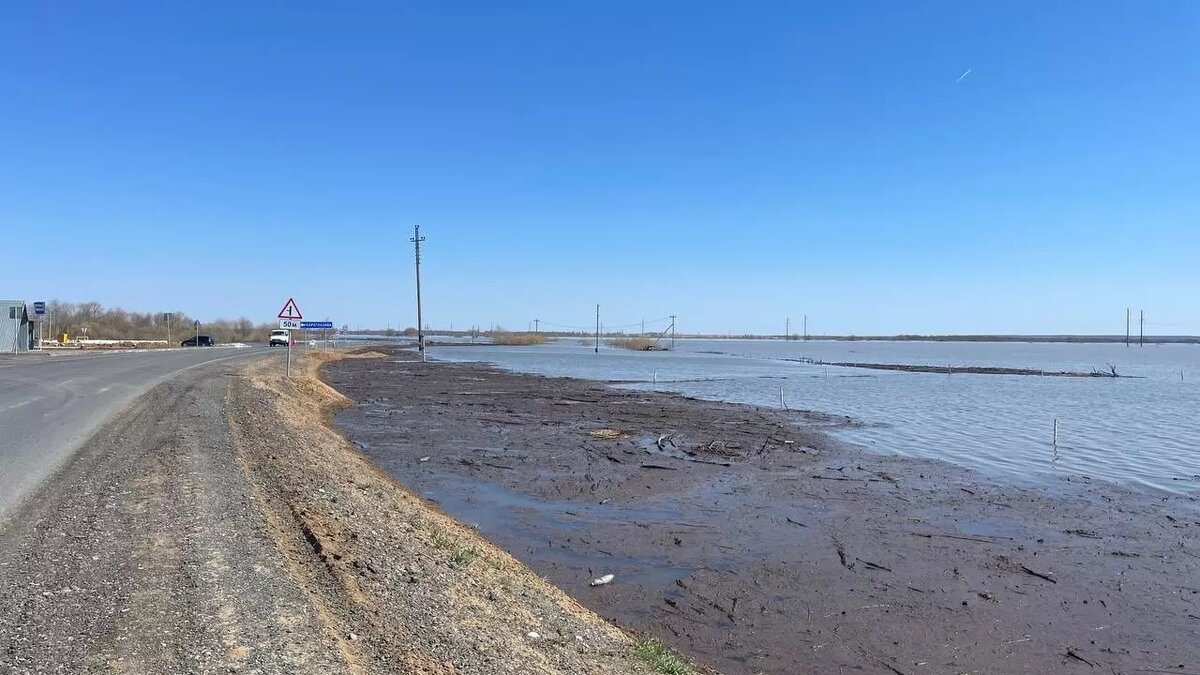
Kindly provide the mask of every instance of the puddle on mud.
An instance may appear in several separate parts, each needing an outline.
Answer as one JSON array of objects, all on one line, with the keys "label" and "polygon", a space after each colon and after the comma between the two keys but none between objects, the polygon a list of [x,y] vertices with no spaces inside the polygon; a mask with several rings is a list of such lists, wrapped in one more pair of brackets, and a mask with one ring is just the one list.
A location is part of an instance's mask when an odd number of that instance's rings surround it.
[{"label": "puddle on mud", "polygon": [[[565,588],[576,589],[587,587],[590,579],[613,572],[624,586],[640,587],[648,592],[669,591],[677,580],[685,578],[703,566],[730,570],[742,564],[746,558],[766,555],[771,547],[754,543],[752,536],[743,541],[722,541],[701,561],[681,549],[678,555],[661,553],[658,540],[666,536],[672,540],[715,535],[719,526],[704,521],[730,508],[726,501],[743,501],[751,485],[738,485],[725,475],[673,498],[638,504],[539,499],[489,482],[465,482],[460,474],[431,471],[421,476],[405,475],[406,482],[417,492]],[[630,556],[631,543],[641,540],[658,550]],[[633,607],[630,614],[639,617],[645,614]]]}]

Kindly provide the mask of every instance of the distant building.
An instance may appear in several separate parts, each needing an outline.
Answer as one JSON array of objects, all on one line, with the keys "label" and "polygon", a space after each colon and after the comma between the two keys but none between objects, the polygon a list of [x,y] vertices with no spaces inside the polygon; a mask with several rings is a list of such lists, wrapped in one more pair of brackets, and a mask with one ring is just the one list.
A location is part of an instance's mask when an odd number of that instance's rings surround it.
[{"label": "distant building", "polygon": [[13,353],[30,351],[36,347],[36,336],[35,323],[24,301],[16,301],[0,300],[0,353]]}]

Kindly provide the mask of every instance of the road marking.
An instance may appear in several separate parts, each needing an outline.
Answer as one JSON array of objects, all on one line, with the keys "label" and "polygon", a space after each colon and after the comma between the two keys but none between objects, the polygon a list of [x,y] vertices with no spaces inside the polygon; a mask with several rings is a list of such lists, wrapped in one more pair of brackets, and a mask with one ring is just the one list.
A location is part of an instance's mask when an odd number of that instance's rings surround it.
[{"label": "road marking", "polygon": [[24,406],[29,405],[41,399],[30,399],[30,400],[0,408],[0,413],[4,413]]}]

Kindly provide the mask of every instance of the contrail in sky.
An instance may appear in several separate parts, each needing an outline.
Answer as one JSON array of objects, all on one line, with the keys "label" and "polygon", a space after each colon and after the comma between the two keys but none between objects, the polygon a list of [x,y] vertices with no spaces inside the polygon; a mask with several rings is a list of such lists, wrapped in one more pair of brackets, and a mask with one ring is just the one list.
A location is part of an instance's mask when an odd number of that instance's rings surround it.
[{"label": "contrail in sky", "polygon": [[972,72],[972,69],[968,68],[957,79],[955,84],[960,83]]}]

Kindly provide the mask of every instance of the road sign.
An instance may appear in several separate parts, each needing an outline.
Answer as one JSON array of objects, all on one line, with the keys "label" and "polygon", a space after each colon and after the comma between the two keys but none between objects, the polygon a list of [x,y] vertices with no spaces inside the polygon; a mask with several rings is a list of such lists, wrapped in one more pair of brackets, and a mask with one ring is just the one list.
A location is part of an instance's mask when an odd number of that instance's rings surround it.
[{"label": "road sign", "polygon": [[198,328],[200,326],[200,322],[198,320],[194,320],[193,325],[194,328]]},{"label": "road sign", "polygon": [[280,329],[299,329],[302,327],[300,321],[293,320],[289,319],[280,319],[279,324]]},{"label": "road sign", "polygon": [[334,324],[330,321],[301,321],[299,327],[302,329],[331,329]]},{"label": "road sign", "polygon": [[278,319],[287,319],[299,321],[303,318],[301,313],[293,298],[289,298],[287,302],[278,314]]},{"label": "road sign", "polygon": [[33,302],[34,314],[39,315],[44,315],[46,312],[46,303],[42,301]]}]

